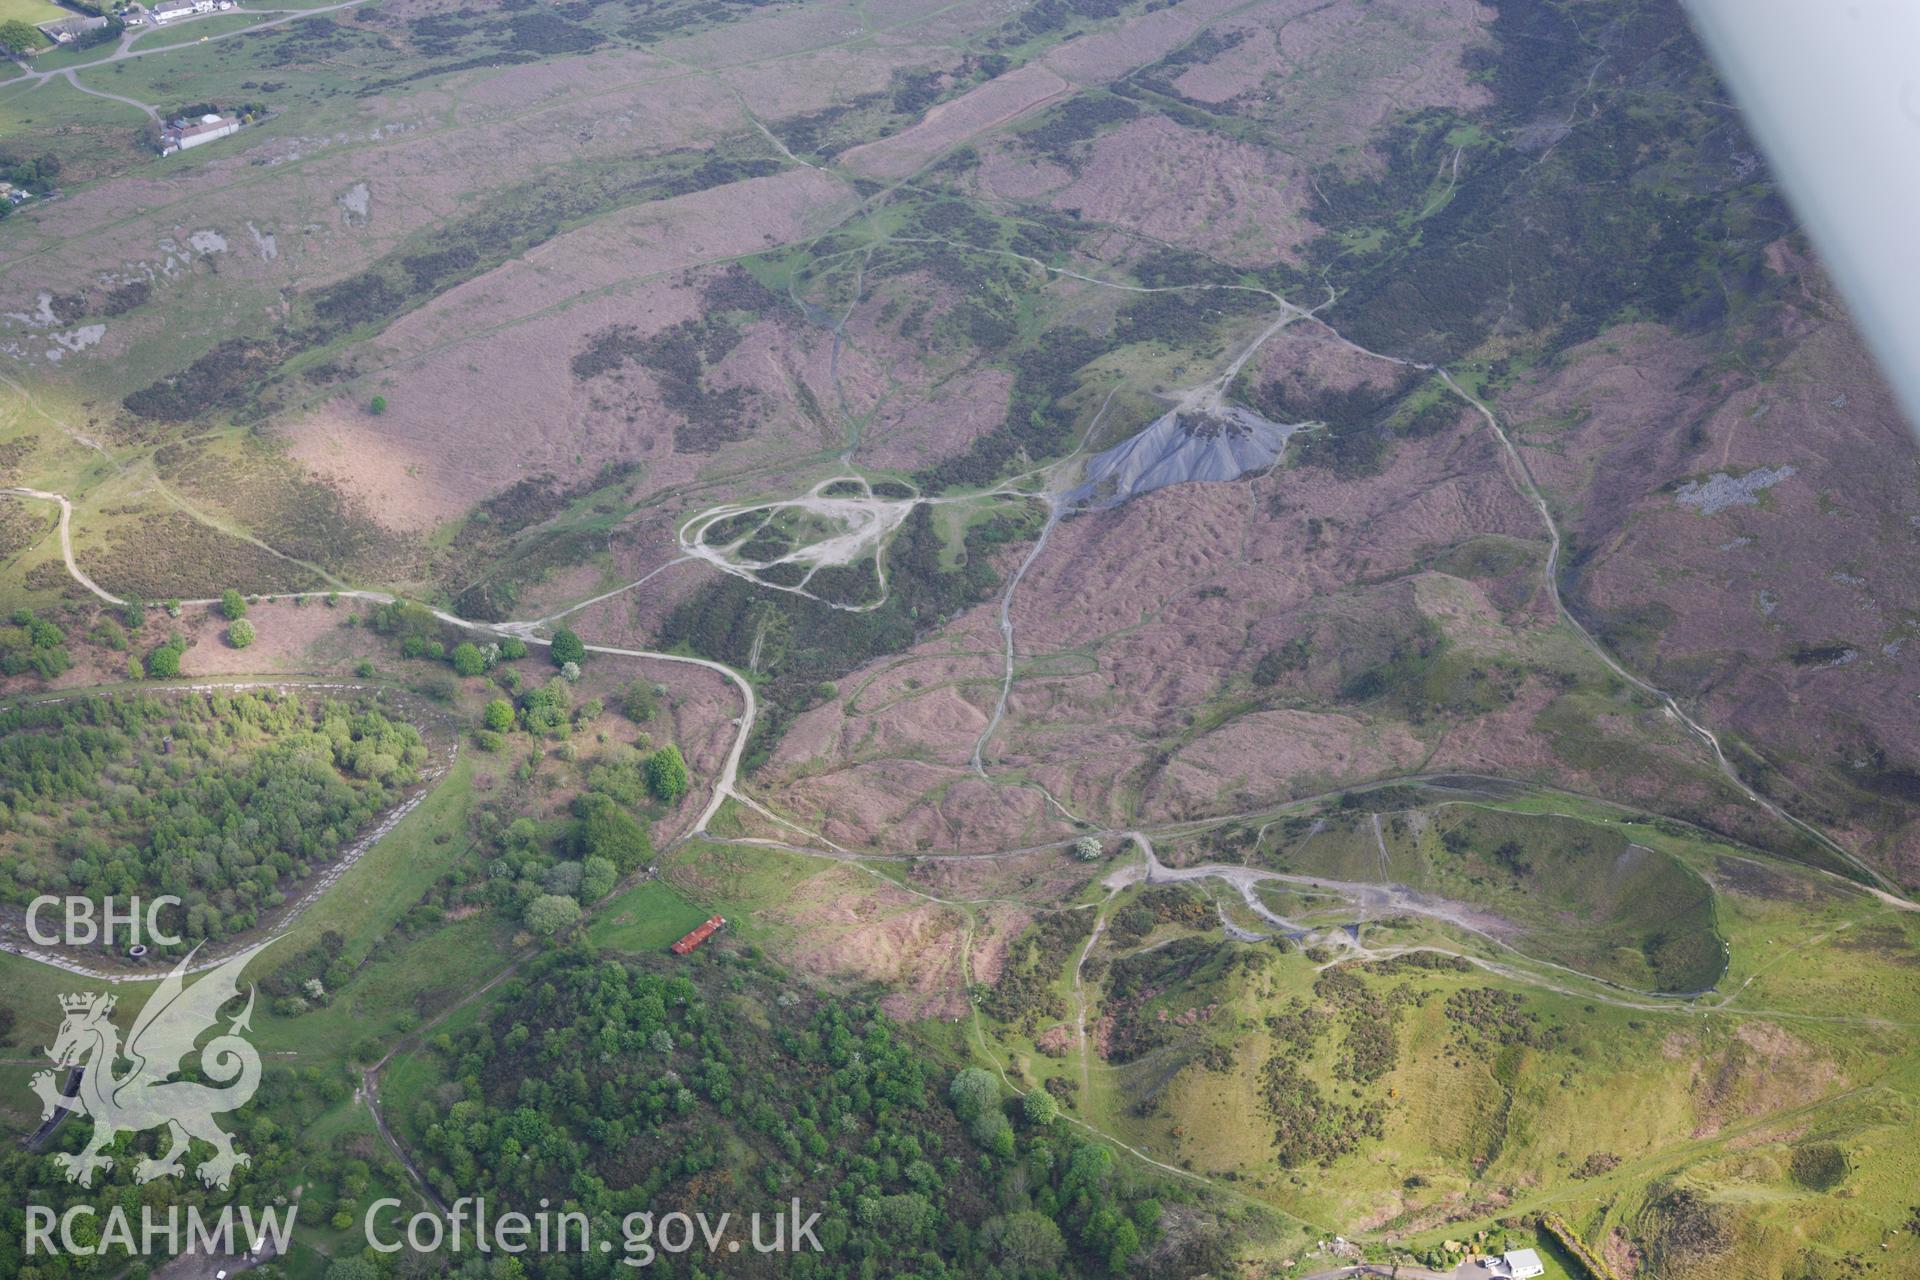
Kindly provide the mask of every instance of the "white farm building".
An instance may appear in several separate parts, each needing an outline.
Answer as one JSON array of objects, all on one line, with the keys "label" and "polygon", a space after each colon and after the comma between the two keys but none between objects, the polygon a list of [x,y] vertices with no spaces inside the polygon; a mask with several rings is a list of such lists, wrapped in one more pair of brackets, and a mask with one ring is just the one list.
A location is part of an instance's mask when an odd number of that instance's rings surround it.
[{"label": "white farm building", "polygon": [[194,121],[177,119],[162,126],[160,136],[160,149],[163,157],[233,134],[241,128],[240,120],[209,112]]},{"label": "white farm building", "polygon": [[164,24],[170,21],[189,16],[213,12],[216,6],[216,0],[161,0],[149,10],[155,24]]}]

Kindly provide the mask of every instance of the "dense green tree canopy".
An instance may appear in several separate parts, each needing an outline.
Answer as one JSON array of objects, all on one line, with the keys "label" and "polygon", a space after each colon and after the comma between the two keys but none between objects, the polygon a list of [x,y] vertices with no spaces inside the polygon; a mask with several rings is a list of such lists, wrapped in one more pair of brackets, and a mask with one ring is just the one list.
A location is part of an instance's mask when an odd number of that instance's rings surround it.
[{"label": "dense green tree canopy", "polygon": [[245,929],[281,900],[286,887],[331,857],[396,801],[428,756],[419,732],[364,704],[314,702],[268,690],[82,699],[74,702],[23,705],[0,714],[0,831],[10,832],[8,860],[0,864],[0,898],[21,902],[44,890],[92,897],[171,894],[184,900],[170,924],[191,943]]},{"label": "dense green tree canopy", "polygon": [[477,645],[467,640],[455,646],[450,656],[455,673],[463,677],[471,677],[481,675],[486,667],[485,657]]},{"label": "dense green tree canopy", "polygon": [[[534,962],[504,985],[487,1018],[439,1041],[435,1057],[441,1081],[402,1126],[442,1197],[483,1194],[502,1207],[567,1198],[596,1222],[678,1199],[723,1178],[740,1197],[818,1209],[821,1252],[803,1251],[764,1274],[880,1280],[1130,1275],[1140,1252],[1159,1238],[1160,1202],[1080,1131],[1058,1123],[985,1153],[963,1131],[985,1115],[1004,1121],[1001,1089],[992,1073],[968,1068],[942,1088],[943,1069],[919,1053],[873,1004],[818,996],[752,957],[722,948],[676,957],[618,959],[573,945]],[[542,1276],[602,1276],[593,1259],[548,1257]],[[1157,1275],[1182,1278],[1201,1270],[1177,1248],[1156,1259]],[[1197,1241],[1217,1231],[1197,1212],[1184,1228]]]},{"label": "dense green tree canopy", "polygon": [[578,636],[568,628],[560,627],[555,631],[550,648],[551,658],[555,666],[562,666],[568,662],[583,663],[586,657],[586,650],[584,644]]},{"label": "dense green tree canopy", "polygon": [[669,745],[649,754],[645,767],[645,775],[648,787],[655,797],[665,803],[676,803],[690,788],[689,771],[677,746]]}]

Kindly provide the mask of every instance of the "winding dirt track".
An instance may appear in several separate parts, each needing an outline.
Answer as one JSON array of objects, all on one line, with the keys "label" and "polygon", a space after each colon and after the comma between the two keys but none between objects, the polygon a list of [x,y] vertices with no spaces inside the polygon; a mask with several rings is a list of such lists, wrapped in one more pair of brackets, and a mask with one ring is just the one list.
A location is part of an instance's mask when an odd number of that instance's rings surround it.
[{"label": "winding dirt track", "polygon": [[65,565],[69,573],[78,583],[103,601],[112,604],[125,603],[101,587],[78,567],[72,551],[70,528],[72,507],[68,499],[60,494],[25,488],[4,488],[0,493],[31,498],[56,503],[59,509],[58,534]]}]

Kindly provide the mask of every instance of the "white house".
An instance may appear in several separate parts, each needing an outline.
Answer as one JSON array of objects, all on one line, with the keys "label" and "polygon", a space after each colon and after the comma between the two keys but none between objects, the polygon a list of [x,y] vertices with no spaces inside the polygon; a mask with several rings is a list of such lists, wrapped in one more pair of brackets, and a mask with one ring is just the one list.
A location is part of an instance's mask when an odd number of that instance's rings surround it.
[{"label": "white house", "polygon": [[1488,1268],[1493,1274],[1510,1280],[1532,1280],[1545,1274],[1545,1269],[1536,1251],[1532,1249],[1521,1249],[1505,1253],[1498,1258],[1490,1260]]}]

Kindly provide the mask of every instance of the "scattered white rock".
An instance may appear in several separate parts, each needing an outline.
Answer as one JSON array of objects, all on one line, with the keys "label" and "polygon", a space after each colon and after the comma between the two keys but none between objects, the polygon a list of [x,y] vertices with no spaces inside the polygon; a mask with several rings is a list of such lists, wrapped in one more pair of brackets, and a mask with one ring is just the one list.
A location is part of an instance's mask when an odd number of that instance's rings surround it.
[{"label": "scattered white rock", "polygon": [[260,257],[267,262],[277,259],[277,247],[276,238],[273,233],[260,231],[253,223],[247,222],[247,228],[253,239]]},{"label": "scattered white rock", "polygon": [[355,184],[336,198],[342,212],[342,221],[350,226],[365,226],[370,216],[371,191],[367,183],[361,182]]},{"label": "scattered white rock", "polygon": [[7,313],[7,318],[32,327],[44,327],[58,323],[52,309],[52,293],[43,291],[38,294],[35,311],[30,313],[16,312]]},{"label": "scattered white rock", "polygon": [[1679,504],[1695,508],[1700,514],[1711,516],[1736,505],[1757,505],[1760,493],[1796,474],[1796,469],[1791,464],[1775,468],[1761,467],[1737,477],[1725,472],[1716,472],[1703,481],[1689,481],[1676,492],[1675,499]]},{"label": "scattered white rock", "polygon": [[107,331],[107,326],[104,322],[79,327],[65,333],[53,335],[53,340],[69,351],[77,352],[98,344],[104,337]]},{"label": "scattered white rock", "polygon": [[79,352],[96,345],[103,339],[108,327],[103,323],[82,326],[70,331],[51,335],[52,340],[58,345],[45,351],[46,360],[58,364],[66,354]]}]

